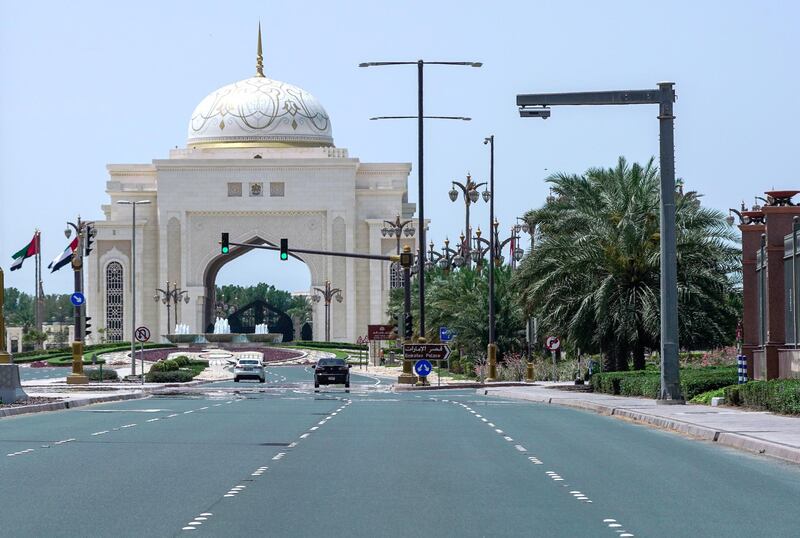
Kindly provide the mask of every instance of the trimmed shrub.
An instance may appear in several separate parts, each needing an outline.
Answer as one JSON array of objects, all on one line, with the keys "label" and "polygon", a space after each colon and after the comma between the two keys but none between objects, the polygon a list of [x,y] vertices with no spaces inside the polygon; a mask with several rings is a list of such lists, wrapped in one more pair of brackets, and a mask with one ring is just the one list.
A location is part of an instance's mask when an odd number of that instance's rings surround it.
[{"label": "trimmed shrub", "polygon": [[[84,372],[90,381],[101,381],[101,369],[85,369]],[[111,380],[118,380],[118,375],[115,369],[102,369],[102,381]]]},{"label": "trimmed shrub", "polygon": [[782,379],[766,381],[752,381],[745,384],[726,387],[725,392],[726,403],[733,405],[739,405],[784,414],[800,414],[800,380],[794,379]]},{"label": "trimmed shrub", "polygon": [[189,365],[191,361],[188,356],[182,355],[172,359],[178,366],[179,368],[183,368]]},{"label": "trimmed shrub", "polygon": [[165,360],[156,362],[151,365],[150,371],[161,372],[165,372],[178,370],[180,367],[176,360]]},{"label": "trimmed shrub", "polygon": [[[657,398],[660,391],[660,372],[656,370],[642,370],[640,371],[614,372],[595,373],[592,377],[591,384],[594,391],[617,395]],[[689,400],[698,395],[713,390],[723,388],[736,383],[738,374],[736,367],[710,367],[706,368],[685,368],[680,371],[682,392],[685,399]]]},{"label": "trimmed shrub", "polygon": [[147,373],[145,378],[147,382],[158,383],[179,383],[188,382],[192,380],[194,376],[193,372],[183,370],[161,371],[153,371],[152,369]]}]

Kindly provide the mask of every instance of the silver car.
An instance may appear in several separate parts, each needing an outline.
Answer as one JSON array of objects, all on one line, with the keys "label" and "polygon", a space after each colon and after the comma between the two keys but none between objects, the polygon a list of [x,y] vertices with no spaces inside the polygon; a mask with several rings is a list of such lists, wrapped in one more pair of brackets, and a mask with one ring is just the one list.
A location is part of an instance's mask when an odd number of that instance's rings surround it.
[{"label": "silver car", "polygon": [[239,383],[240,379],[252,378],[257,379],[260,383],[264,383],[266,380],[266,373],[262,362],[258,359],[243,359],[238,360],[234,367],[234,381]]}]

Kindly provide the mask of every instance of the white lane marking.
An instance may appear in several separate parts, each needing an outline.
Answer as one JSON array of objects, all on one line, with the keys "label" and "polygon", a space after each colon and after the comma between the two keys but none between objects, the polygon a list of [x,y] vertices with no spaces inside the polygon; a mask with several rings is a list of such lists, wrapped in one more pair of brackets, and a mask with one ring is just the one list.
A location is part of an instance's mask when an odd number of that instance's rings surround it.
[{"label": "white lane marking", "polygon": [[199,408],[199,410],[205,410],[210,408],[207,406]]},{"label": "white lane marking", "polygon": [[318,426],[313,426],[315,427],[310,428],[310,431],[314,431],[318,429]]},{"label": "white lane marking", "polygon": [[499,429],[495,429],[495,430],[498,434],[502,434],[504,433],[503,430]]},{"label": "white lane marking", "polygon": [[194,412],[194,410],[187,410],[189,411],[184,411],[183,414],[189,414]]},{"label": "white lane marking", "polygon": [[297,446],[297,442],[293,442],[291,443],[286,447],[289,448],[293,448]]},{"label": "white lane marking", "polygon": [[324,425],[325,423],[324,419],[323,421],[318,422],[318,425]]},{"label": "white lane marking", "polygon": [[110,432],[107,430],[102,430],[104,431],[95,432],[90,435],[94,436],[101,435]]},{"label": "white lane marking", "polygon": [[286,453],[283,452],[279,453],[271,459],[276,460],[280,460],[285,454]]},{"label": "white lane marking", "polygon": [[504,438],[505,440],[510,442],[513,441],[513,440],[514,439],[509,436],[504,436]]},{"label": "white lane marking", "polygon": [[214,513],[210,513],[206,512],[207,513],[202,513],[199,515],[204,516],[212,516],[213,514]]},{"label": "white lane marking", "polygon": [[59,445],[73,441],[75,441],[74,437],[69,439],[63,440],[55,442],[54,445]]},{"label": "white lane marking", "polygon": [[526,448],[518,444],[519,445],[515,445],[515,447],[518,451],[522,452],[526,452],[527,450]]},{"label": "white lane marking", "polygon": [[482,415],[478,414],[475,414],[475,417],[478,418],[482,418]]},{"label": "white lane marking", "polygon": [[617,521],[614,519],[604,519],[603,522],[606,523],[612,523]]},{"label": "white lane marking", "polygon": [[225,494],[224,497],[235,497],[235,494]]},{"label": "white lane marking", "polygon": [[196,516],[195,521],[205,521],[209,518],[205,517],[197,517]]},{"label": "white lane marking", "polygon": [[223,404],[217,403],[219,404],[214,404],[215,407],[221,406]]},{"label": "white lane marking", "polygon": [[[622,537],[634,537],[634,534],[628,533],[623,533],[618,536]],[[591,502],[590,500],[589,502]]]},{"label": "white lane marking", "polygon": [[311,434],[307,433],[303,433],[305,434],[300,435],[300,438],[303,439],[309,436]]},{"label": "white lane marking", "polygon": [[154,422],[160,420],[160,418],[152,418],[154,419],[149,419],[145,422]]},{"label": "white lane marking", "polygon": [[491,427],[495,427],[495,424],[494,424],[490,422],[487,424]]},{"label": "white lane marking", "polygon": [[178,414],[176,413],[172,414],[171,414],[166,417],[167,418],[172,418],[178,416]]},{"label": "white lane marking", "polygon": [[488,423],[487,419],[483,418],[481,418],[482,421],[486,423],[487,421]]},{"label": "white lane marking", "polygon": [[329,416],[336,416],[338,413],[339,412],[334,412]]},{"label": "white lane marking", "polygon": [[622,525],[618,523],[611,523],[607,525],[611,528],[617,528],[622,527]]},{"label": "white lane marking", "polygon": [[183,530],[196,530],[196,528],[191,526],[186,526],[181,529]]},{"label": "white lane marking", "polygon": [[128,428],[133,427],[137,425],[136,423],[134,423],[130,424],[124,425],[120,427],[121,429],[126,428]]}]

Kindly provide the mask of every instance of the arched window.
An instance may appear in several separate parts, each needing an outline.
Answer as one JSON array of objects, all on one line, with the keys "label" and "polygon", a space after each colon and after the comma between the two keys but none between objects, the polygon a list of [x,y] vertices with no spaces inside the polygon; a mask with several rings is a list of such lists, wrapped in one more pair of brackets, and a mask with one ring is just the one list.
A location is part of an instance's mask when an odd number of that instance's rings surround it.
[{"label": "arched window", "polygon": [[108,340],[114,342],[123,340],[123,270],[122,265],[118,262],[112,262],[107,266],[106,273],[106,336]]},{"label": "arched window", "polygon": [[390,274],[390,289],[401,288],[404,286],[404,278],[403,269],[398,262],[390,264],[389,268]]}]

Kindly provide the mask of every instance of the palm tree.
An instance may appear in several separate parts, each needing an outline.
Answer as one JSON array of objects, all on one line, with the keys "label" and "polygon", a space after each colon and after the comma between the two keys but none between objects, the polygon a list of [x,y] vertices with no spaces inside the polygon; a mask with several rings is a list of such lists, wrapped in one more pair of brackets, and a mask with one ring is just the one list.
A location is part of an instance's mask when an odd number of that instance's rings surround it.
[{"label": "palm tree", "polygon": [[[536,316],[545,331],[562,335],[582,350],[603,352],[606,369],[626,370],[631,352],[635,369],[644,368],[644,349],[658,347],[660,332],[660,284],[659,175],[652,158],[646,165],[629,164],[621,157],[614,169],[592,168],[582,176],[558,173],[548,178],[556,195],[541,208],[527,213],[526,220],[538,230],[537,248],[522,263],[512,285],[520,290],[520,300],[527,314]],[[697,192],[675,192],[676,204],[680,342],[685,345],[714,345],[728,341],[735,326],[736,312],[729,297],[734,291],[739,251],[733,246],[735,237],[719,211],[702,207]]]}]

